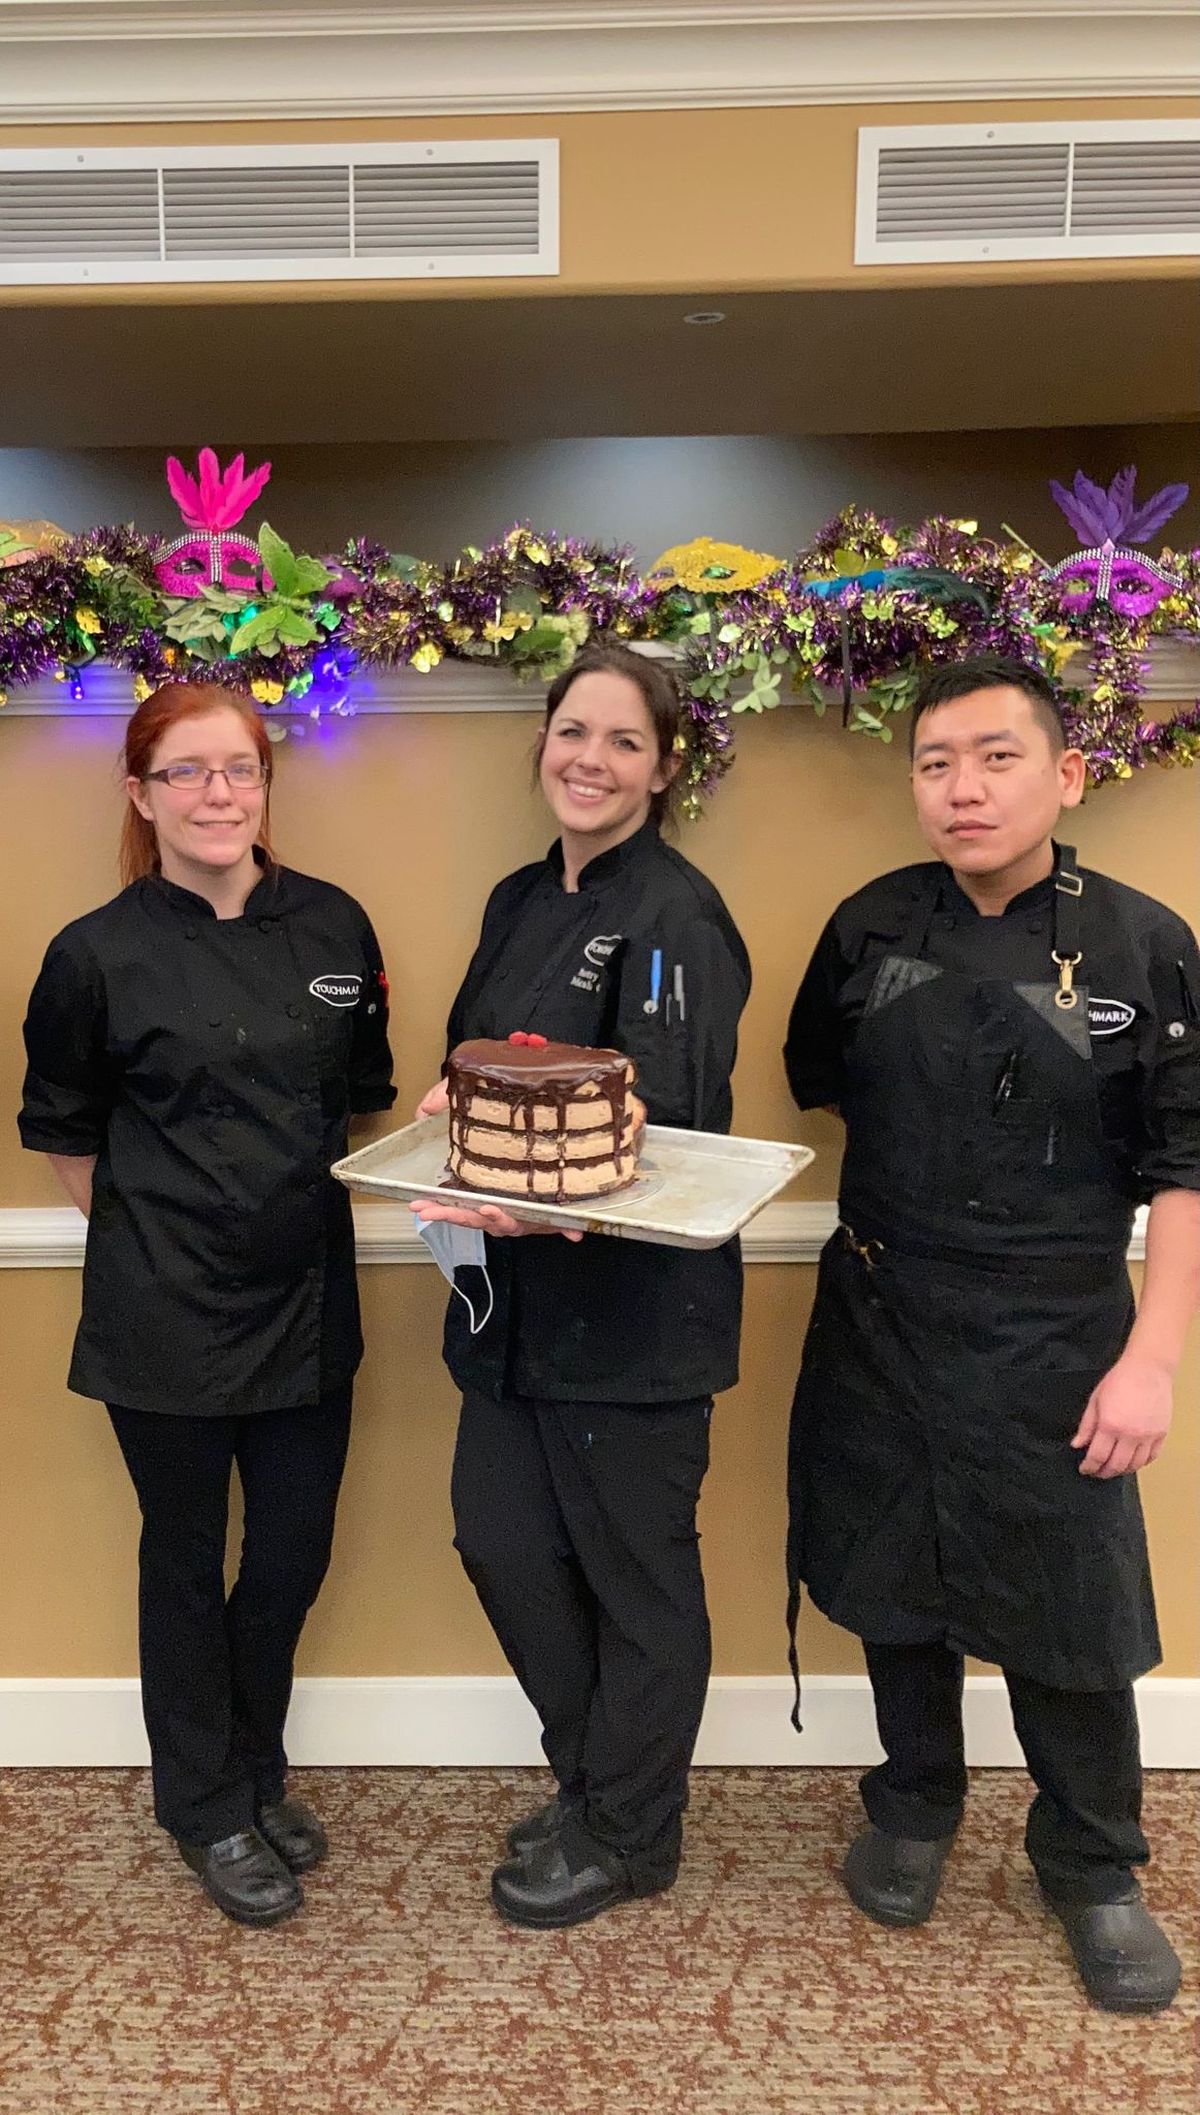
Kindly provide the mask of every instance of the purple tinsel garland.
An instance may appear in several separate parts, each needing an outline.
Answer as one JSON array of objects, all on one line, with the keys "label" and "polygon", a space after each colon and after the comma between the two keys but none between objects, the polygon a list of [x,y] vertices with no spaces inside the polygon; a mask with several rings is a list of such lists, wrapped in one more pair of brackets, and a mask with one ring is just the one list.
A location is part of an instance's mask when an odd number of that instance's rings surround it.
[{"label": "purple tinsel garland", "polygon": [[[1163,554],[1183,585],[1146,622],[1123,618],[1099,604],[1083,615],[1064,615],[1052,579],[1025,548],[980,537],[973,527],[938,516],[909,530],[864,510],[848,509],[825,526],[796,558],[754,589],[727,595],[648,585],[633,568],[630,549],[538,534],[526,524],[448,567],[393,559],[382,545],[355,538],[331,564],[336,578],[327,592],[340,614],[335,643],[362,666],[434,666],[440,659],[492,657],[500,664],[549,671],[567,663],[583,630],[674,644],[681,654],[689,727],[684,769],[685,805],[693,814],[733,761],[732,688],[760,667],[779,669],[781,680],[839,693],[846,679],[870,710],[854,722],[878,732],[904,703],[918,665],[986,650],[1054,667],[1075,640],[1090,659],[1090,689],[1062,691],[1069,722],[1096,782],[1123,778],[1150,762],[1200,758],[1200,705],[1159,724],[1143,717],[1147,654],[1152,637],[1200,639],[1200,551]],[[0,691],[21,686],[59,668],[102,657],[150,685],[187,673],[243,690],[257,682],[300,694],[310,677],[316,646],[206,660],[163,634],[168,613],[154,571],[158,544],[129,526],[101,526],[73,539],[59,555],[43,554],[0,573]],[[987,606],[887,584],[886,572],[903,567],[937,571],[980,589]],[[852,567],[885,571],[883,586],[855,578]],[[812,582],[837,578],[833,593],[818,593]]]}]

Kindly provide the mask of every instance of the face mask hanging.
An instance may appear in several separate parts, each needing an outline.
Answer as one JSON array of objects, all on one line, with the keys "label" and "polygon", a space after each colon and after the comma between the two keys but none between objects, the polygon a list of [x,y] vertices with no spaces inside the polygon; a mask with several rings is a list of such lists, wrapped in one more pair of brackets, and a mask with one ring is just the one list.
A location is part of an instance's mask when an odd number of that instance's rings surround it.
[{"label": "face mask hanging", "polygon": [[[426,1221],[417,1213],[414,1219],[420,1236],[453,1292],[464,1301],[470,1316],[470,1332],[473,1337],[485,1326],[493,1310],[494,1294],[487,1263],[485,1237],[479,1230],[442,1220]],[[476,1304],[468,1292],[456,1282],[456,1273],[461,1269],[479,1270],[486,1288],[488,1302],[482,1314],[477,1318]]]}]

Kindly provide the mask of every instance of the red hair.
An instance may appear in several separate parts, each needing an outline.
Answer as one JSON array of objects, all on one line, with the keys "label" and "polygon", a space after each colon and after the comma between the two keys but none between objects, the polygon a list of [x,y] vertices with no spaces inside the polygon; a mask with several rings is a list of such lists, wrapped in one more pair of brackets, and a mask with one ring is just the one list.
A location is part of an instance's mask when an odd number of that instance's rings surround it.
[{"label": "red hair", "polygon": [[[239,714],[269,775],[271,767],[271,744],[262,717],[245,695],[210,682],[173,681],[159,687],[140,703],[127,726],[122,756],[125,778],[142,779],[153,767],[155,751],[166,732],[180,722],[227,706]],[[122,885],[160,871],[160,858],[155,828],[128,800],[122,827],[119,856]],[[271,861],[273,856],[269,833],[269,781],[258,841]]]}]

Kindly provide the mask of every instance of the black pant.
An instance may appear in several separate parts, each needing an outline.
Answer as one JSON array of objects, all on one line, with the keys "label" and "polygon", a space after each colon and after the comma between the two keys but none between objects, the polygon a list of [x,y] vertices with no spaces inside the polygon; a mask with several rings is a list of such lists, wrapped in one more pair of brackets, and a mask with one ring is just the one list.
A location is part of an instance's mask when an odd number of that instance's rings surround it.
[{"label": "black pant", "polygon": [[688,1772],[706,1694],[711,1647],[695,1515],[709,1449],[710,1399],[646,1406],[493,1398],[470,1392],[464,1396],[452,1481],[457,1550],[515,1674],[542,1720],[544,1749],[570,1811],[566,1834],[571,1855],[623,1869],[639,1894],[669,1884],[678,1868]]},{"label": "black pant", "polygon": [[[1132,1686],[1097,1692],[1058,1690],[1004,1671],[1016,1732],[1037,1791],[1027,1821],[1025,1848],[1046,1891],[1060,1901],[1102,1903],[1119,1899],[1132,1885],[1132,1867],[1148,1862],[1149,1850],[1140,1826],[1142,1784],[1137,1717]],[[953,1833],[962,1818],[967,1788],[962,1719],[963,1659],[941,1644],[865,1644],[879,1734],[888,1759],[861,1779],[863,1801],[870,1820],[885,1833],[929,1841]]]},{"label": "black pant", "polygon": [[[141,1507],[139,1614],[143,1712],[150,1742],[155,1813],[162,1826],[185,1842],[204,1845],[254,1826],[258,1808],[282,1798],[287,1764],[283,1743],[296,1643],[328,1567],[338,1492],[349,1439],[351,1400],[349,1389],[314,1406],[243,1416],[185,1417],[107,1406]],[[237,1581],[226,1599],[224,1564],[231,1471],[236,1460],[243,1492],[245,1525]]]}]

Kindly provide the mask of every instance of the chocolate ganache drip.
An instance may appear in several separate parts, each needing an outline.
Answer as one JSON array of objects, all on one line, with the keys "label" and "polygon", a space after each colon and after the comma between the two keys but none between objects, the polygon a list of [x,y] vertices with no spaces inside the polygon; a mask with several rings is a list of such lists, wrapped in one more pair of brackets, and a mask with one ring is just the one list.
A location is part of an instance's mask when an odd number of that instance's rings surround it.
[{"label": "chocolate ganache drip", "polygon": [[631,1090],[636,1074],[632,1061],[616,1051],[549,1042],[481,1040],[460,1044],[451,1054],[448,1065],[451,1176],[470,1187],[562,1205],[607,1194],[632,1182],[636,1173]]}]

